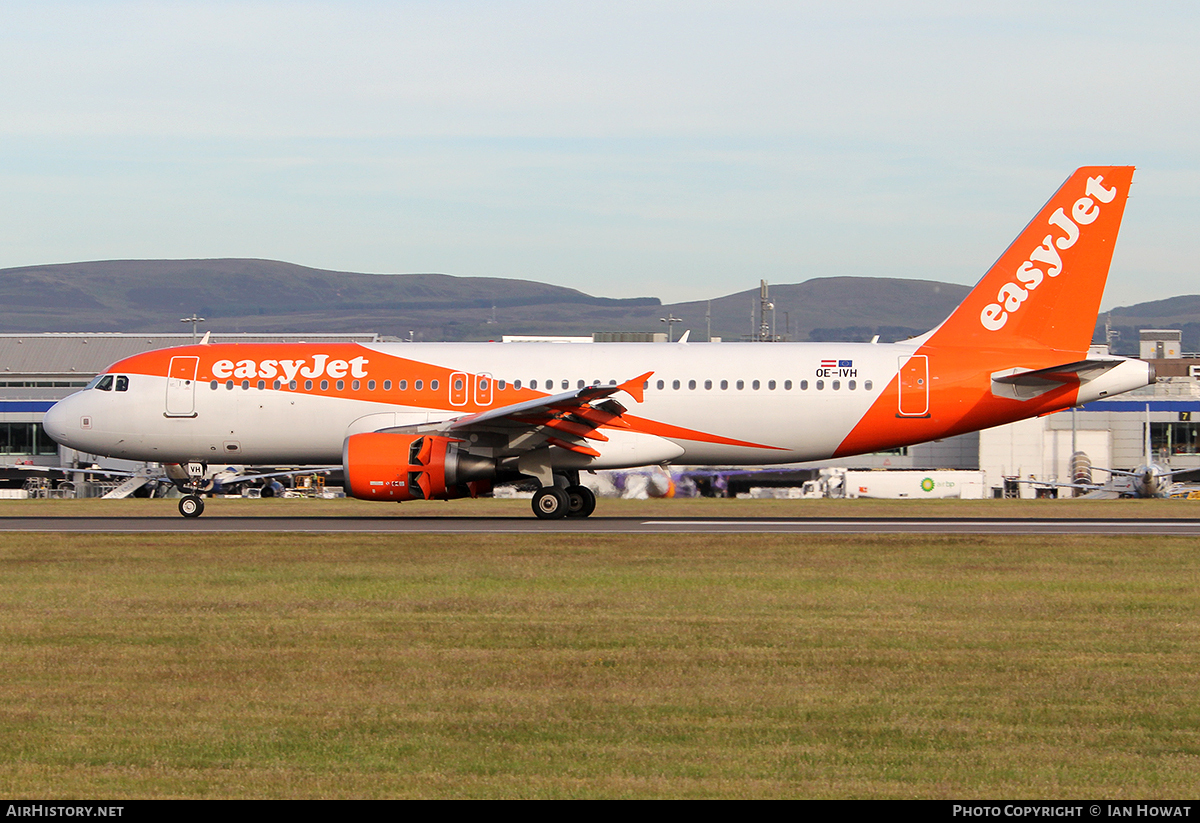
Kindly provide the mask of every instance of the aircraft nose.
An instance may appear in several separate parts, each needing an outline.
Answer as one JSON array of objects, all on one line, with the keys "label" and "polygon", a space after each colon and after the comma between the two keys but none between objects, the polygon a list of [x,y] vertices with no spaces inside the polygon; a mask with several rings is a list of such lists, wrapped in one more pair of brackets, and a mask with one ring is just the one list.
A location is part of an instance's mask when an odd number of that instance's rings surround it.
[{"label": "aircraft nose", "polygon": [[53,441],[66,446],[70,428],[68,424],[70,412],[67,408],[69,398],[54,404],[45,414],[42,421],[43,428]]}]

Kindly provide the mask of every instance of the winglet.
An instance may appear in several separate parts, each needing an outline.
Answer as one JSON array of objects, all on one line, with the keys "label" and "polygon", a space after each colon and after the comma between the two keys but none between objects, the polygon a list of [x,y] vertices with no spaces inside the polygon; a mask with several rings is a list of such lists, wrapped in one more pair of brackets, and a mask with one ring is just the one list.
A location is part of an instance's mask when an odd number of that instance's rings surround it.
[{"label": "winglet", "polygon": [[199,342],[199,345],[210,345],[211,331],[206,331],[203,337]]},{"label": "winglet", "polygon": [[644,399],[644,388],[645,382],[655,373],[651,371],[618,385],[618,390],[624,391],[633,397],[636,402],[642,403]]}]

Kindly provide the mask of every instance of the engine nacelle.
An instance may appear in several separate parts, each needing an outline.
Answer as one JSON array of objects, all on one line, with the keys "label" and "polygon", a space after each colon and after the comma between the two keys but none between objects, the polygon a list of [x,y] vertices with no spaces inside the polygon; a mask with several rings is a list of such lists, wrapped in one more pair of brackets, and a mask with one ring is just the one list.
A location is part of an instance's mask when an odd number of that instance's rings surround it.
[{"label": "engine nacelle", "polygon": [[343,449],[343,465],[347,493],[358,499],[398,501],[428,499],[449,499],[475,495],[490,489],[490,482],[496,472],[495,461],[461,450],[461,440],[439,436],[373,432],[352,435],[346,438]]}]

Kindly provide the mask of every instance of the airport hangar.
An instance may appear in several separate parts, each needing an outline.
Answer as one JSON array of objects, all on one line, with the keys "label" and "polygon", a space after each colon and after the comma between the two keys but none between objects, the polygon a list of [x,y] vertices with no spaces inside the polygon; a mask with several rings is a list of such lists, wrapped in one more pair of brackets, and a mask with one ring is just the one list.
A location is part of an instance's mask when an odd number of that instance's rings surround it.
[{"label": "airport hangar", "polygon": [[[1182,352],[1178,330],[1145,330],[1141,332],[1140,356],[1156,365],[1158,384],[1047,416],[884,453],[803,465],[805,469],[829,466],[864,469],[983,470],[993,495],[1003,494],[1005,477],[1069,483],[1072,453],[1085,451],[1093,466],[1131,470],[1145,462],[1144,443],[1146,419],[1149,415],[1152,457],[1172,469],[1200,468],[1200,354]],[[57,400],[79,390],[111,363],[139,352],[193,343],[189,334],[58,333],[0,334],[0,486],[19,487],[29,478],[31,466],[88,466],[132,470],[142,465],[83,454],[56,445],[41,428],[42,416]],[[212,342],[378,342],[395,339],[372,334],[213,334]],[[1007,484],[1026,498],[1038,493],[1032,484]],[[1093,347],[1093,353],[1107,352],[1107,346]]]}]

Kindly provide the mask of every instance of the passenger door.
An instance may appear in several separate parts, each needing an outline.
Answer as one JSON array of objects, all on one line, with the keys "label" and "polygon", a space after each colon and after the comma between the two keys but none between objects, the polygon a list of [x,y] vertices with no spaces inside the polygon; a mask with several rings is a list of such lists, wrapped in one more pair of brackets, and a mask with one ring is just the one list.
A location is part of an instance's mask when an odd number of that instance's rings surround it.
[{"label": "passenger door", "polygon": [[199,358],[195,356],[176,356],[171,358],[167,383],[166,398],[166,417],[195,417],[195,380]]}]

